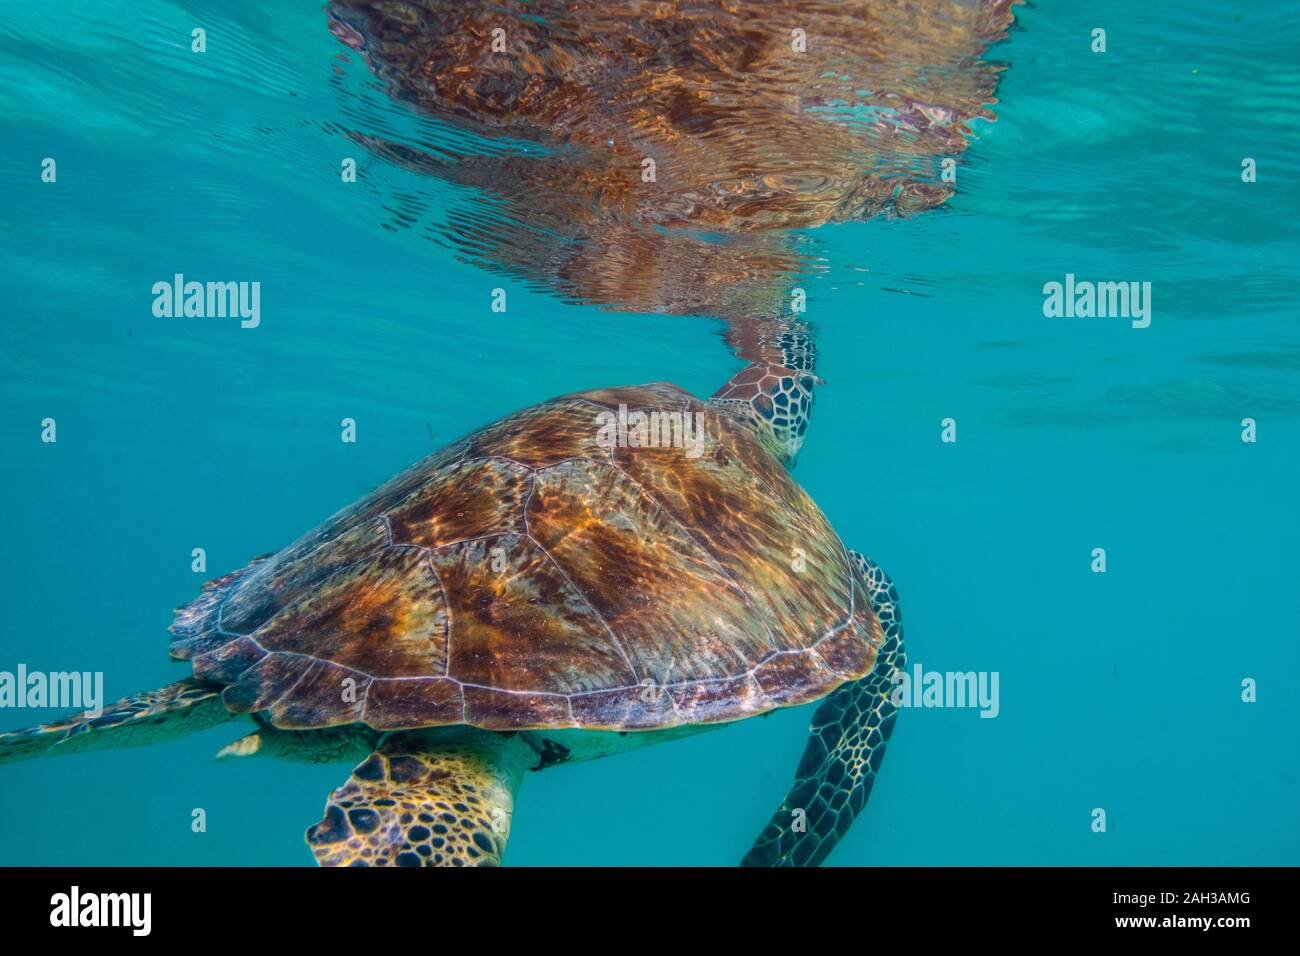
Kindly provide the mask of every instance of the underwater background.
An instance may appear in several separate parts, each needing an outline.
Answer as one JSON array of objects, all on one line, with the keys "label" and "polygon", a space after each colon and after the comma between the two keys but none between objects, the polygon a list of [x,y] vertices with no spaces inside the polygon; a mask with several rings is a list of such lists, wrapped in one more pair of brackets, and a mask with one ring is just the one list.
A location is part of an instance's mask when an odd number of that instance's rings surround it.
[{"label": "underwater background", "polygon": [[[845,540],[890,571],[902,596],[909,660],[930,670],[998,672],[1001,711],[991,720],[970,709],[903,710],[868,807],[828,864],[1300,864],[1296,755],[1300,718],[1300,507],[1300,275],[1297,92],[1300,28],[1292,3],[1190,1],[1155,10],[1101,0],[1016,7],[1016,29],[988,55],[1005,64],[994,122],[976,121],[952,201],[914,217],[825,225],[799,239],[822,266],[803,280],[825,381],[795,474]],[[390,98],[328,28],[319,3],[103,2],[5,4],[0,14],[0,490],[5,500],[0,669],[104,671],[108,701],[181,678],[189,668],[166,657],[170,614],[210,578],[284,545],[429,451],[501,415],[561,393],[665,379],[706,397],[740,367],[709,317],[605,312],[485,271],[427,236],[423,225],[458,199],[453,188],[342,141],[341,124],[454,139]],[[170,743],[0,766],[0,864],[311,864],[302,836],[349,769],[259,759],[213,762],[215,752],[244,731],[235,723]],[[784,795],[806,739],[810,705],[682,741],[525,778],[512,828],[507,864],[736,864]],[[262,323],[154,318],[150,286],[175,274],[260,280]],[[1065,277],[1152,282],[1152,322],[1044,318],[1042,285]],[[49,720],[63,711],[0,709],[0,731]],[[359,182],[339,184],[341,155],[358,156]],[[41,158],[57,157],[58,183],[41,183]],[[207,29],[208,53],[191,55],[190,30]],[[338,440],[343,417],[357,420],[357,443]],[[43,418],[57,419],[58,443],[40,442]],[[208,574],[190,571],[194,547],[207,549]],[[509,290],[508,312],[489,309],[497,286]],[[956,419],[958,441],[940,442],[943,419]],[[1092,549],[1106,549],[1107,572],[1092,573]],[[1258,441],[1240,440],[1245,417],[1257,420]],[[1257,161],[1258,182],[1241,181],[1245,157]],[[1107,30],[1107,52],[1089,49],[1096,27]],[[193,809],[206,810],[207,832],[191,832]],[[1092,832],[1093,809],[1106,809],[1107,832]],[[1258,682],[1258,702],[1241,701],[1246,678]]]}]

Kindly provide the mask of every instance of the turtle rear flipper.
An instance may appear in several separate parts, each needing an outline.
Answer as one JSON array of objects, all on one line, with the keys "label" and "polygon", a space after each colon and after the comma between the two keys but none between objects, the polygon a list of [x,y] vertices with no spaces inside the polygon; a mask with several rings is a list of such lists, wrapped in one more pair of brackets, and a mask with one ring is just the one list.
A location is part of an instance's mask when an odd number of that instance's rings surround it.
[{"label": "turtle rear flipper", "polygon": [[900,607],[894,586],[883,570],[857,552],[850,552],[867,584],[869,596],[884,635],[873,671],[862,679],[841,686],[821,703],[813,718],[810,737],[789,793],[744,859],[744,866],[815,866],[821,863],[864,807],[882,761],[886,744],[898,714],[890,698],[895,674],[905,666]]},{"label": "turtle rear flipper", "polygon": [[469,729],[450,732],[407,732],[391,735],[354,771],[349,781],[330,795],[323,820],[308,829],[305,836],[319,864],[323,866],[498,866],[506,844],[517,791],[524,771],[537,756],[519,735]]},{"label": "turtle rear flipper", "polygon": [[221,686],[190,677],[159,689],[131,696],[108,706],[98,716],[82,712],[51,723],[0,735],[0,763],[41,756],[120,747],[141,746],[186,735],[236,718],[221,702]]}]

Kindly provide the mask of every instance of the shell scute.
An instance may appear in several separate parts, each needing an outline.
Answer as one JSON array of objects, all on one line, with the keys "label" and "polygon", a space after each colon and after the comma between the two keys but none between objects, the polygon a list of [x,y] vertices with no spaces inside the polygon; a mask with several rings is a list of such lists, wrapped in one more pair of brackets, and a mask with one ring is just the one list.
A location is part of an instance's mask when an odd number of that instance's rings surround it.
[{"label": "shell scute", "polygon": [[519,463],[499,458],[465,460],[436,473],[385,514],[393,542],[434,549],[462,540],[510,531],[524,533],[523,504],[531,489],[533,480],[531,471]]},{"label": "shell scute", "polygon": [[[635,673],[625,683],[635,683],[647,677],[662,682],[675,678],[700,679],[734,675],[774,647],[764,622],[756,620],[744,594],[713,558],[669,514],[652,501],[621,470],[606,462],[581,460],[554,467],[538,475],[537,487],[529,506],[529,532],[566,571],[570,579],[621,640]],[[688,645],[681,640],[682,633],[697,637]]]},{"label": "shell scute", "polygon": [[573,725],[583,727],[614,728],[630,730],[648,729],[674,725],[681,722],[670,694],[663,688],[648,682],[644,684],[596,692],[574,697],[571,702]]},{"label": "shell scute", "polygon": [[596,417],[603,409],[585,397],[566,397],[557,399],[488,426],[473,436],[469,441],[470,456],[495,457],[512,461],[531,469],[539,469],[573,458],[608,456],[608,452],[600,443]]},{"label": "shell scute", "polygon": [[[731,579],[747,582],[747,597],[778,635],[823,634],[843,621],[851,604],[850,568],[843,546],[816,505],[769,454],[734,431],[740,427],[724,414],[708,412],[705,443],[700,458],[692,461],[673,449],[616,449],[614,461],[701,544]],[[733,444],[759,449],[752,459],[766,458],[775,467],[759,470],[733,451]]]},{"label": "shell scute", "polygon": [[305,669],[290,693],[283,694],[270,708],[270,718],[275,726],[286,729],[308,729],[354,723],[361,721],[366,694],[372,678],[362,672],[328,661],[315,660]]},{"label": "shell scute", "polygon": [[408,679],[376,679],[367,688],[361,721],[378,730],[402,730],[462,722],[463,708],[463,687],[459,681],[445,677]]},{"label": "shell scute", "polygon": [[569,707],[569,697],[561,694],[514,692],[493,688],[467,685],[464,689],[464,722],[481,726],[492,726],[505,729],[570,725],[572,720]]},{"label": "shell scute", "polygon": [[222,608],[220,617],[222,629],[235,634],[249,634],[263,626],[293,602],[338,571],[380,551],[388,543],[387,533],[382,521],[372,515],[337,529],[333,535],[327,533],[301,540],[262,565],[249,580],[236,589]]},{"label": "shell scute", "polygon": [[446,672],[447,606],[427,554],[421,550],[388,548],[345,567],[323,582],[299,594],[294,600],[249,636],[270,652],[281,652],[326,659],[375,677],[434,676]]},{"label": "shell scute", "polygon": [[555,563],[531,538],[513,534],[461,543],[436,552],[432,559],[448,595],[453,626],[449,645],[450,673],[462,682],[510,692],[574,693],[598,687],[616,686],[634,681],[633,673],[612,634]]}]

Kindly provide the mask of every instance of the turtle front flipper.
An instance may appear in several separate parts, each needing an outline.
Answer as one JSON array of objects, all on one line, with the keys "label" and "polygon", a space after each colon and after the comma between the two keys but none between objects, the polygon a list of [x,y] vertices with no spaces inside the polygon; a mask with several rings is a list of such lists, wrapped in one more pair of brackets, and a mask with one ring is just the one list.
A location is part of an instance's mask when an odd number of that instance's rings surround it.
[{"label": "turtle front flipper", "polygon": [[0,763],[42,756],[111,748],[147,745],[193,733],[238,718],[221,703],[222,686],[191,678],[187,678],[159,689],[134,695],[107,706],[100,714],[79,713],[51,723],[0,735]]},{"label": "turtle front flipper", "polygon": [[869,596],[884,633],[874,669],[866,677],[840,687],[822,702],[813,718],[810,737],[789,793],[744,859],[744,866],[815,866],[821,863],[864,807],[883,759],[885,747],[897,716],[891,698],[895,674],[905,667],[901,612],[895,587],[883,570],[857,552],[850,552],[869,588]]},{"label": "turtle front flipper", "polygon": [[392,734],[354,770],[350,780],[330,795],[323,820],[307,830],[306,838],[320,866],[452,866],[499,865],[506,845],[517,792],[524,770],[537,761],[535,752],[517,735],[463,728],[452,731],[421,731]]}]

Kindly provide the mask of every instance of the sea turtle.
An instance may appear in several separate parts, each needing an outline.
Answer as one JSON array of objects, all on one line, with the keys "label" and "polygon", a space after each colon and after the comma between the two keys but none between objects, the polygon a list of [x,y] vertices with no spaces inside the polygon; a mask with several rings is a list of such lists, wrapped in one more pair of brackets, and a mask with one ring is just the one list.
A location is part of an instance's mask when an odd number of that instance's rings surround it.
[{"label": "sea turtle", "polygon": [[271,754],[306,760],[361,760],[305,836],[321,865],[496,864],[502,857],[523,772],[606,755],[822,698],[794,785],[745,858],[747,864],[813,865],[821,861],[864,805],[896,715],[889,692],[904,659],[898,601],[890,580],[873,562],[847,549],[785,466],[803,441],[816,377],[786,366],[753,364],[740,371],[707,403],[667,383],[591,390],[555,398],[501,419],[421,461],[285,549],[208,583],[198,598],[175,613],[171,654],[191,661],[193,676],[86,715],[0,736],[0,760],[155,742],[251,714],[258,729],[222,750],[223,755]]}]

